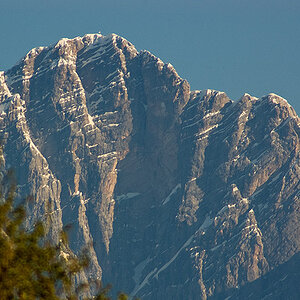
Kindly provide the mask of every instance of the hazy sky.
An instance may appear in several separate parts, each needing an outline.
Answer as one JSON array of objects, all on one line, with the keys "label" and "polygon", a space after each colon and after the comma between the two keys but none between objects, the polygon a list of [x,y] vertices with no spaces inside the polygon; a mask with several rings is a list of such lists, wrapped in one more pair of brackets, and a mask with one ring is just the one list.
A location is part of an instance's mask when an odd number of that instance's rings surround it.
[{"label": "hazy sky", "polygon": [[164,61],[173,64],[180,76],[187,79],[193,89],[204,89],[209,88],[224,91],[234,100],[238,99],[245,91],[257,97],[273,92],[285,97],[296,109],[300,113],[300,25],[300,0],[147,0],[0,0],[0,69],[5,70],[13,65],[33,47],[49,45],[64,37],[72,37],[101,31],[102,34],[116,33],[126,38],[134,44],[138,50],[147,49]]}]

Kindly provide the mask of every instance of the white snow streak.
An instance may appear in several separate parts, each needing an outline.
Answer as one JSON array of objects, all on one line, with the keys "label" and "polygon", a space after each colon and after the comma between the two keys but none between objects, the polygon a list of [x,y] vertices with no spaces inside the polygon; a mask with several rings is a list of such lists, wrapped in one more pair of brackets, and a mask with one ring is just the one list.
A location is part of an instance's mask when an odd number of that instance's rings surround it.
[{"label": "white snow streak", "polygon": [[116,201],[120,201],[119,202],[124,200],[128,200],[129,199],[134,198],[140,195],[140,193],[136,192],[128,192],[130,193],[120,195],[116,197]]},{"label": "white snow streak", "polygon": [[213,219],[212,219],[208,216],[207,215],[203,223],[199,228],[182,246],[169,261],[160,268],[158,269],[157,267],[153,270],[147,274],[147,275],[141,284],[135,286],[134,291],[130,294],[130,298],[134,297],[149,281],[150,277],[158,279],[159,274],[168,268],[176,259],[183,249],[190,245],[191,241],[192,242],[195,235],[199,230],[204,230],[208,228],[213,222]]},{"label": "white snow streak", "polygon": [[170,200],[173,195],[177,193],[177,191],[181,188],[181,184],[177,184],[170,193],[164,200],[162,204],[163,205],[167,204]]}]

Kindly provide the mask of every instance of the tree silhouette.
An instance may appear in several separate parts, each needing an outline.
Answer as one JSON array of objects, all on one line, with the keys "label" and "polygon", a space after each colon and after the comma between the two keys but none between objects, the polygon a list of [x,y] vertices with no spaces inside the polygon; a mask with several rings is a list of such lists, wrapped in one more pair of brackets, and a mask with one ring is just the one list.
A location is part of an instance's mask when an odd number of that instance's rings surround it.
[{"label": "tree silhouette", "polygon": [[[84,255],[78,258],[74,255],[70,256],[66,259],[60,255],[62,249],[62,245],[51,245],[45,238],[45,234],[42,222],[36,223],[33,229],[29,231],[24,227],[25,213],[24,205],[15,206],[14,202],[16,185],[10,183],[4,196],[0,194],[0,300],[17,299],[25,300],[40,299],[54,300],[61,299],[65,299],[74,300],[79,298],[80,289],[89,288],[89,284],[83,283],[75,288],[74,278],[82,269],[88,266],[88,258]],[[110,285],[102,288],[100,284],[97,295],[91,299],[100,300],[109,300]],[[124,300],[128,299],[127,295],[121,293],[117,296],[119,300]],[[66,241],[66,234],[62,232],[62,240]]]}]

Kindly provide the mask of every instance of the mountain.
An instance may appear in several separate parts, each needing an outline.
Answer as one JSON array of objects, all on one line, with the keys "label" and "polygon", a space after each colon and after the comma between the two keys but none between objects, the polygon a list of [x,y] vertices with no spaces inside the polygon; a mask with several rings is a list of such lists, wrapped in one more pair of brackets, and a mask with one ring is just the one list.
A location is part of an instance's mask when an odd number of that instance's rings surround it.
[{"label": "mountain", "polygon": [[299,151],[300,119],[286,100],[275,94],[270,94],[258,99],[245,93],[237,103],[230,100],[225,93],[213,90],[191,91],[188,82],[179,77],[172,65],[166,64],[147,51],[137,51],[130,42],[116,35],[91,34],[71,39],[62,39],[55,45],[33,49],[18,63],[8,71],[0,73],[0,135],[3,145],[3,169],[14,168],[18,181],[18,196],[32,195],[33,200],[28,205],[29,216],[27,222],[29,228],[39,218],[46,224],[48,238],[55,243],[59,242],[59,233],[65,225],[69,225],[70,249],[77,254],[86,245],[91,259],[91,266],[85,277],[101,278],[105,282],[111,282],[119,289],[144,299],[241,299],[247,296],[251,299],[284,299],[293,299],[299,290],[295,273],[300,267],[300,191],[299,186],[300,170]]}]

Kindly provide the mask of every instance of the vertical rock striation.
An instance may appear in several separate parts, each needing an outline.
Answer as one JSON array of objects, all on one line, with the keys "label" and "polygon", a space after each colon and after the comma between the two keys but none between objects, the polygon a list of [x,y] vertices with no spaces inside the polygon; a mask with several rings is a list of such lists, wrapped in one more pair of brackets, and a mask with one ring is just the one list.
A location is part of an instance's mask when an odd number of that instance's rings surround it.
[{"label": "vertical rock striation", "polygon": [[267,281],[276,298],[282,296],[268,279],[284,272],[289,280],[287,267],[293,259],[298,264],[297,255],[300,249],[299,181],[300,175],[299,150],[300,120],[291,106],[281,97],[271,94],[259,99],[246,94],[237,102],[230,100],[225,93],[212,90],[191,91],[188,82],[180,78],[173,67],[146,51],[137,51],[131,43],[116,35],[89,34],[82,37],[61,40],[55,45],[33,49],[14,67],[0,74],[0,136],[3,146],[5,168],[14,167],[18,182],[18,195],[23,196],[31,194],[34,200],[28,205],[28,228],[38,219],[45,221],[48,238],[57,244],[62,227],[70,224],[70,248],[76,255],[86,245],[91,259],[91,267],[85,276],[101,278],[105,282],[116,283],[117,287],[143,299],[197,299],[239,297],[255,284],[258,288],[257,296],[264,297],[261,283]]}]

